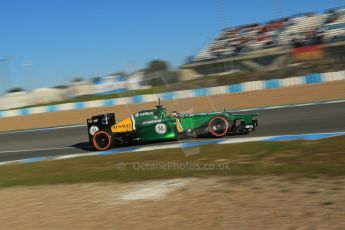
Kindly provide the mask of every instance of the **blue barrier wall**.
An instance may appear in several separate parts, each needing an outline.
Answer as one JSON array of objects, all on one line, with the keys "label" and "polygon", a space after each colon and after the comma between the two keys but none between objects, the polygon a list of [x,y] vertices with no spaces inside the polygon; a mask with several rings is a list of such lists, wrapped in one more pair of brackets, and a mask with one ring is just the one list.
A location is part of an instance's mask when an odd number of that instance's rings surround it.
[{"label": "blue barrier wall", "polygon": [[[345,80],[345,71],[340,71],[338,72],[327,73],[321,74],[320,73],[310,74],[305,76],[292,78],[278,79],[256,82],[250,82],[217,87],[215,88],[203,88],[191,90],[177,91],[151,95],[150,97],[143,95],[138,95],[128,98],[121,98],[104,100],[85,102],[79,102],[68,104],[51,105],[47,106],[4,111],[0,111],[0,117],[17,116],[22,116],[32,114],[65,110],[82,109],[93,107],[100,107],[104,106],[108,107],[116,105],[134,103],[143,103],[157,100],[159,97],[163,100],[173,100],[178,98],[195,97],[200,97],[228,93],[238,93],[253,90],[275,89],[290,86],[291,82],[295,82],[292,85],[311,84],[321,83],[326,81]],[[262,84],[262,87],[256,87]]]}]

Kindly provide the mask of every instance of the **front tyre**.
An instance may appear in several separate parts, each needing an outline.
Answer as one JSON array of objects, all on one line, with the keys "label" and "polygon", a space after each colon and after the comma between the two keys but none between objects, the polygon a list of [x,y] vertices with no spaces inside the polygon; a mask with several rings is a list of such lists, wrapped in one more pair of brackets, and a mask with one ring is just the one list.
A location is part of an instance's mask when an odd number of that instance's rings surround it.
[{"label": "front tyre", "polygon": [[229,129],[229,124],[227,120],[224,117],[220,116],[214,116],[208,123],[208,130],[210,134],[214,137],[223,137],[228,133]]},{"label": "front tyre", "polygon": [[112,147],[112,143],[113,139],[110,133],[106,131],[102,130],[101,130],[97,132],[96,132],[93,137],[92,140],[92,144],[95,149],[99,151],[104,151],[109,149]]}]

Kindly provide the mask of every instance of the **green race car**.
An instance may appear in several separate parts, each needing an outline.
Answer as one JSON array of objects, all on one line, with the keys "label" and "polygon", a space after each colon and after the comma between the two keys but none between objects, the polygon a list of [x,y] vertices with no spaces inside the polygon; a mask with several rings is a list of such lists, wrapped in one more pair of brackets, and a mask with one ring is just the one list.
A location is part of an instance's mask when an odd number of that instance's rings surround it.
[{"label": "green race car", "polygon": [[97,150],[102,151],[107,150],[117,145],[123,144],[149,142],[171,140],[176,140],[179,138],[194,137],[209,136],[217,138],[232,134],[247,134],[255,130],[258,125],[258,121],[252,118],[260,114],[234,114],[226,111],[222,112],[195,113],[185,114],[180,114],[174,111],[167,115],[166,110],[160,103],[155,109],[140,111],[125,119],[117,123],[115,119],[115,114],[113,113],[98,115],[87,120],[89,140],[90,144]]}]

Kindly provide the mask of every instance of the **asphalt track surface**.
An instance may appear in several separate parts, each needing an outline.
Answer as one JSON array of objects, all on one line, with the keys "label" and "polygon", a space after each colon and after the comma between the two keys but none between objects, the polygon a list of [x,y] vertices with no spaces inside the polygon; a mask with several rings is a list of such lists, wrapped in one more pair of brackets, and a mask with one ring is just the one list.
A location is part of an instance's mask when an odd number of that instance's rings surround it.
[{"label": "asphalt track surface", "polygon": [[[253,137],[294,134],[317,133],[338,132],[345,131],[345,103],[335,103],[333,104],[313,105],[288,108],[281,108],[259,111],[250,111],[242,113],[261,113],[262,115],[258,118],[259,122],[259,128],[248,136]],[[0,162],[7,161],[24,159],[36,157],[46,157],[72,154],[88,152],[92,151],[87,141],[87,128],[83,126],[81,127],[74,127],[59,129],[54,129],[40,130],[24,132],[0,133]],[[196,141],[196,139],[186,139],[181,142],[189,142]],[[241,138],[241,136],[230,136],[224,138]],[[157,143],[153,144],[148,144],[145,146],[154,145],[159,145],[163,143]]]}]

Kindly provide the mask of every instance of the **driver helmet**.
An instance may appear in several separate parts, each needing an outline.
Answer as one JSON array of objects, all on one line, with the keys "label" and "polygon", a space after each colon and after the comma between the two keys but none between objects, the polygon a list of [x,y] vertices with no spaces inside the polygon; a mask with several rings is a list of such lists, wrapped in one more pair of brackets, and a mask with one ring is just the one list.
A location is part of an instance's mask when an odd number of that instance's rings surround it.
[{"label": "driver helmet", "polygon": [[171,113],[171,117],[178,118],[180,117],[180,114],[176,111],[172,111]]}]

